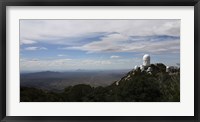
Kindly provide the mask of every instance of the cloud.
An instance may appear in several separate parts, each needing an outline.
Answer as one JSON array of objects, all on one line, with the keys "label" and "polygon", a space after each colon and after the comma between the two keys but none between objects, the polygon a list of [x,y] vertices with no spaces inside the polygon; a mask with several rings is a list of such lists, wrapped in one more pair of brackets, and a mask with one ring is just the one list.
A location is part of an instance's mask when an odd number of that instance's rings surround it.
[{"label": "cloud", "polygon": [[[42,50],[46,50],[48,46],[48,53],[55,52],[57,51],[56,57],[61,59],[48,59],[44,56],[46,60],[30,59],[25,61],[20,65],[25,69],[55,69],[59,68],[62,69],[87,68],[107,69],[108,68],[130,68],[137,60],[130,59],[126,59],[122,60],[124,58],[116,57],[119,56],[128,54],[133,55],[132,59],[137,53],[139,55],[147,53],[154,54],[163,54],[167,53],[176,55],[180,53],[180,20],[161,20],[157,19],[153,20],[149,20],[145,19],[146,20],[20,20],[20,46],[21,50],[29,50],[23,52],[25,57],[32,57],[30,51]],[[87,56],[81,56],[85,53],[100,53],[110,57],[107,59],[97,60],[96,58],[100,59],[98,54],[94,54],[93,59],[87,59]],[[67,49],[70,52],[75,52],[77,59],[69,59],[65,58],[65,53]],[[72,58],[74,53],[70,53]],[[167,60],[168,62],[171,58]]]},{"label": "cloud", "polygon": [[20,61],[22,63],[20,63],[22,67],[34,67],[41,68],[41,66],[44,67],[59,66],[61,66],[66,63],[72,61],[72,59],[65,58],[63,59],[58,59],[48,60],[34,59],[29,59],[24,58],[20,59]]},{"label": "cloud", "polygon": [[105,65],[112,64],[112,62],[108,60],[85,60],[81,61],[83,64],[96,65]]},{"label": "cloud", "polygon": [[33,44],[38,43],[36,41],[28,40],[21,40],[20,42],[21,46],[23,44]]},{"label": "cloud", "polygon": [[47,50],[47,48],[45,47],[27,47],[23,49],[29,51],[44,50]]},{"label": "cloud", "polygon": [[47,48],[45,47],[39,47],[39,50],[47,50]]},{"label": "cloud", "polygon": [[81,46],[69,47],[64,48],[64,49],[73,50],[79,50],[86,51],[89,53],[108,52],[131,52],[150,53],[158,54],[163,53],[179,53],[180,51],[180,37],[170,36],[146,36],[128,37],[125,35],[121,34],[117,33],[119,34],[111,34],[107,36],[102,38],[101,41],[97,41],[86,44]]},{"label": "cloud", "polygon": [[111,34],[105,37],[101,38],[101,41],[96,41],[86,44],[82,46],[76,47],[67,47],[63,49],[70,49],[79,50],[88,51],[89,53],[98,52],[118,52],[119,50],[119,49],[123,48],[123,45],[122,44],[127,41],[129,37],[126,36],[121,34],[116,33],[112,34]]},{"label": "cloud", "polygon": [[121,58],[119,57],[121,56],[119,56],[114,55],[109,57],[112,59]]},{"label": "cloud", "polygon": [[78,42],[76,44],[80,43],[80,40],[77,40],[77,36],[79,39],[82,38],[88,37],[88,33],[89,35],[93,35],[96,33],[113,33],[113,32],[122,34],[124,37],[135,36],[140,36],[161,35],[176,36],[180,36],[180,20],[167,20],[163,19],[147,20],[133,20],[135,19],[131,20],[20,20],[20,38],[21,44],[25,44],[27,39],[28,40],[32,40],[27,43],[35,42],[39,42],[57,44],[64,44],[68,45],[69,43],[73,43],[74,39]]},{"label": "cloud", "polygon": [[56,55],[59,57],[63,57],[67,55],[61,54]]},{"label": "cloud", "polygon": [[132,65],[134,61],[131,59],[118,59],[114,60],[104,59],[101,60],[97,59],[82,59],[84,60],[78,59],[71,59],[67,58],[57,59],[37,59],[25,58],[21,58],[20,61],[20,70],[23,71],[29,71],[54,70],[67,70],[84,69],[119,69],[130,68],[130,65]]}]

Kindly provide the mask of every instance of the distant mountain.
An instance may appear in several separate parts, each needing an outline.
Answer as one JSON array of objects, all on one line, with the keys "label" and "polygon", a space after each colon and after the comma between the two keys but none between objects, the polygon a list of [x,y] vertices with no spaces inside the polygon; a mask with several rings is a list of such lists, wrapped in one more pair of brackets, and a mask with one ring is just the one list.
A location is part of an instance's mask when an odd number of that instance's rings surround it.
[{"label": "distant mountain", "polygon": [[[57,92],[52,92],[46,91],[39,89],[27,87],[21,87],[20,97],[20,101],[23,102],[45,101],[50,102],[54,101],[59,102],[116,102],[180,102],[180,69],[174,69],[166,72],[166,66],[161,63],[156,64],[152,64],[149,66],[144,67],[144,70],[139,69],[141,68],[131,70],[123,76],[118,80],[105,87],[100,86],[96,87],[93,87],[87,84],[77,84],[79,85],[65,87],[64,91],[59,93]],[[106,78],[105,81],[106,83]]]},{"label": "distant mountain", "polygon": [[48,90],[54,90],[52,91],[59,90],[64,90],[65,87],[69,86],[73,86],[79,84],[86,84],[90,85],[94,87],[101,86],[107,86],[116,81],[126,74],[127,70],[109,70],[103,71],[93,70],[95,71],[86,70],[82,71],[78,70],[79,71],[74,71],[58,72],[46,71],[42,72],[30,73],[22,73],[20,76],[20,85],[23,87],[31,87]]},{"label": "distant mountain", "polygon": [[74,71],[79,72],[83,72],[88,71],[83,69],[82,69],[78,69]]},{"label": "distant mountain", "polygon": [[28,73],[24,73],[20,74],[22,78],[48,78],[46,77],[50,78],[54,77],[58,77],[63,73],[59,72],[47,71],[42,71],[40,72]]}]

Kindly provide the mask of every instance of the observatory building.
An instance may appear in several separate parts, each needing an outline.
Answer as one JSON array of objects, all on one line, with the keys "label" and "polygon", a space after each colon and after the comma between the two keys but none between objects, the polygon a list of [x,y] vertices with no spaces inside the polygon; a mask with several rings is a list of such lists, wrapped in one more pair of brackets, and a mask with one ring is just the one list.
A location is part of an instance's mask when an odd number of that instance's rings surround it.
[{"label": "observatory building", "polygon": [[[144,71],[148,69],[148,71],[147,72],[151,72],[152,71],[152,68],[149,68],[151,64],[150,64],[150,55],[149,54],[146,54],[143,56],[143,64],[139,66],[136,65],[135,68],[134,68],[135,70],[139,70],[140,69],[141,71]],[[148,68],[149,68],[149,69]]]},{"label": "observatory building", "polygon": [[150,55],[149,54],[145,54],[143,57],[143,66],[149,66],[150,64]]}]

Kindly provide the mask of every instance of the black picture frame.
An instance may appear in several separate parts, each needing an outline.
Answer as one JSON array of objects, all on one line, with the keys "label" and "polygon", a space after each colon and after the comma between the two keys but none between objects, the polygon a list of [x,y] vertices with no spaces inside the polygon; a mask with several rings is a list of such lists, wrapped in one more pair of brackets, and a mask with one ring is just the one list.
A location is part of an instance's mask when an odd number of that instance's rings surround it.
[{"label": "black picture frame", "polygon": [[[0,43],[0,65],[1,69],[0,74],[0,120],[3,122],[27,122],[38,121],[36,122],[43,121],[54,121],[58,122],[61,121],[76,122],[83,121],[87,122],[98,121],[106,121],[113,122],[111,121],[120,122],[147,122],[145,121],[154,122],[154,121],[161,122],[199,122],[200,111],[199,113],[200,107],[199,102],[200,97],[198,96],[200,93],[199,87],[200,89],[199,76],[200,78],[199,72],[200,64],[199,66],[200,42],[199,44],[200,30],[200,4],[199,0],[0,0],[0,38],[1,36]],[[194,38],[195,36],[194,45],[194,66],[195,64],[194,73],[194,102],[194,116],[64,116],[66,117],[60,116],[7,116],[6,113],[6,56],[6,6],[194,6]]]}]

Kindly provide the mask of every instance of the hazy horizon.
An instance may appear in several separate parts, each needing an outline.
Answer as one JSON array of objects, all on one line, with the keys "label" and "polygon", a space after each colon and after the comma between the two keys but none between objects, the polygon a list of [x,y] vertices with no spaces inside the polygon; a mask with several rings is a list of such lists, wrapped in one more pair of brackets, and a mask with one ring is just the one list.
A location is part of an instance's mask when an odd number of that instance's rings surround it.
[{"label": "hazy horizon", "polygon": [[62,72],[60,73],[67,72],[87,72],[98,71],[96,72],[101,71],[129,71],[133,69],[134,68],[129,68],[131,69],[78,69],[64,70],[31,70],[27,71],[29,70],[25,71],[26,70],[22,71],[21,69],[20,73],[30,73],[45,72]]}]

